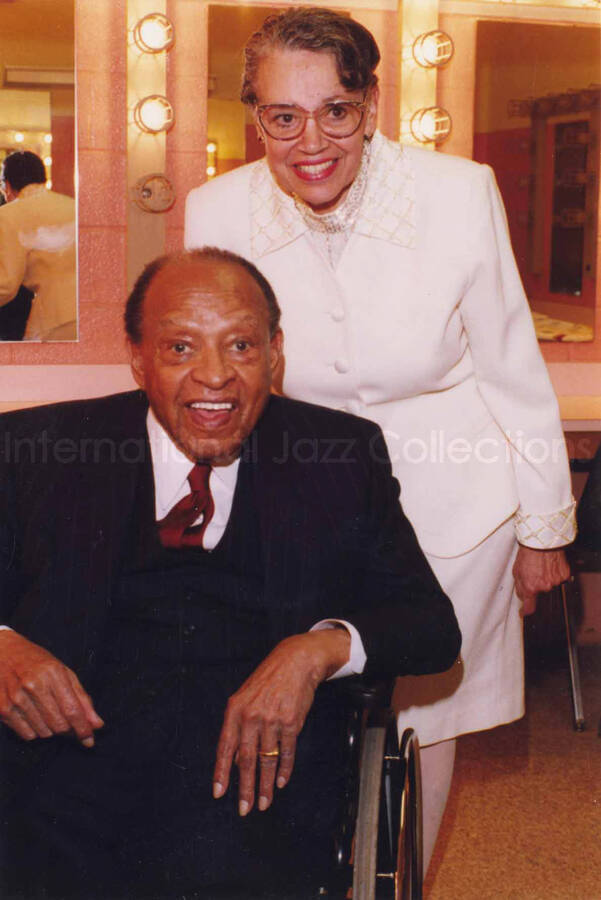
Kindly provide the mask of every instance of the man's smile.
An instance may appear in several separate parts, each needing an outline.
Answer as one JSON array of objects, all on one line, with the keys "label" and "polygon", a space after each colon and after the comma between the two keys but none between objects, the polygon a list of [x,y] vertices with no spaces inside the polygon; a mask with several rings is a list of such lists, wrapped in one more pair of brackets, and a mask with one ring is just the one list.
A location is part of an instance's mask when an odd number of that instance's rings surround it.
[{"label": "man's smile", "polygon": [[233,403],[229,402],[215,402],[200,401],[196,402],[192,402],[187,405],[194,409],[215,410],[229,410],[233,409]]},{"label": "man's smile", "polygon": [[237,408],[237,404],[232,401],[191,401],[185,404],[185,408],[189,411],[189,415],[193,426],[202,430],[209,430],[218,429],[228,424]]}]

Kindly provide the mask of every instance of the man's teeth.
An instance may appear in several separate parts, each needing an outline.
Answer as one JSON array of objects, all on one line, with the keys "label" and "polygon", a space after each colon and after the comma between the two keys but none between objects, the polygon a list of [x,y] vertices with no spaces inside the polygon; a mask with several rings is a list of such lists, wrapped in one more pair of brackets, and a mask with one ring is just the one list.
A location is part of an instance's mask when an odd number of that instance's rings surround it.
[{"label": "man's teeth", "polygon": [[297,168],[304,173],[312,175],[316,175],[322,172],[328,168],[332,165],[332,160],[329,160],[322,163],[312,164],[297,164]]},{"label": "man's teeth", "polygon": [[233,409],[233,404],[228,402],[217,403],[205,402],[194,402],[189,405],[194,409],[215,410],[229,410]]}]

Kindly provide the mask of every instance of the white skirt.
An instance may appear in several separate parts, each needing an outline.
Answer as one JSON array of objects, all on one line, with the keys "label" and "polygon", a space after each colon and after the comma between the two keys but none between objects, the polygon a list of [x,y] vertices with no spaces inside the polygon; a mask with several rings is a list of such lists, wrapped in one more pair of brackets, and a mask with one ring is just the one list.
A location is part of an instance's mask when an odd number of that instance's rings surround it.
[{"label": "white skirt", "polygon": [[512,519],[508,519],[474,549],[457,557],[447,558],[426,556],[441,585],[452,601],[462,634],[462,647],[459,659],[448,672],[429,676],[407,676],[397,679],[393,704],[399,716],[399,734],[407,727],[415,728],[422,746],[453,738],[463,733],[487,729],[516,719],[524,715],[524,675],[522,625],[519,600],[514,590],[512,568],[517,550]]}]

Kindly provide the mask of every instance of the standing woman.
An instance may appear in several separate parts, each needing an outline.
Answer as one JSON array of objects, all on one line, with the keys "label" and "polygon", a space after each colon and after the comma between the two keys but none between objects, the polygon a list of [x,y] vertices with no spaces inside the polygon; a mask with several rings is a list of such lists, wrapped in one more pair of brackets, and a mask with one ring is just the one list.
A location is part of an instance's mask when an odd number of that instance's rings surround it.
[{"label": "standing woman", "polygon": [[219,245],[251,259],[269,279],[282,307],[286,354],[283,388],[286,395],[346,410],[377,421],[386,436],[405,511],[440,582],[453,601],[463,635],[462,658],[448,674],[400,679],[396,695],[401,727],[415,726],[422,746],[426,868],[449,791],[457,735],[509,722],[523,715],[523,662],[521,613],[533,612],[537,594],[566,578],[569,572],[560,548],[574,537],[574,504],[558,411],[511,250],[504,213],[491,169],[473,162],[392,143],[375,130],[378,98],[376,68],[380,54],[371,33],[352,19],[321,8],[292,8],[267,20],[248,42],[241,100],[253,109],[259,139],[265,143],[266,156],[190,192],[186,207],[186,245]]}]

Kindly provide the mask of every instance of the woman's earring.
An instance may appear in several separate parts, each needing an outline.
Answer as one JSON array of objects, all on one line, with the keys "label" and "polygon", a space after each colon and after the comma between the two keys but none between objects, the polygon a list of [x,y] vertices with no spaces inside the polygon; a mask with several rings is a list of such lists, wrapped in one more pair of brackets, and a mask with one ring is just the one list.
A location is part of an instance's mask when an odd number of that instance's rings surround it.
[{"label": "woman's earring", "polygon": [[263,137],[262,133],[258,132],[257,135],[258,140],[260,143],[264,143],[264,135]]}]

